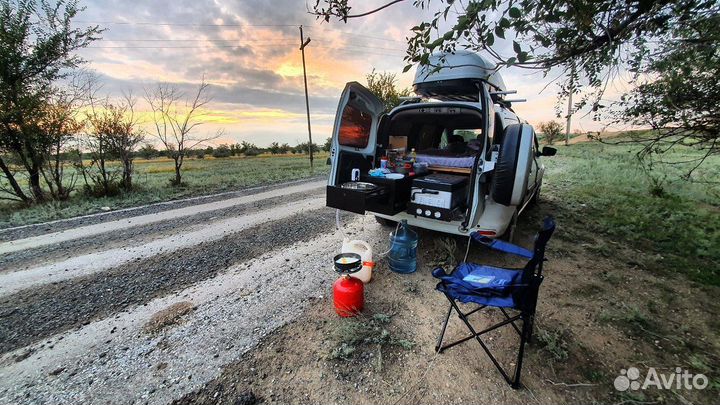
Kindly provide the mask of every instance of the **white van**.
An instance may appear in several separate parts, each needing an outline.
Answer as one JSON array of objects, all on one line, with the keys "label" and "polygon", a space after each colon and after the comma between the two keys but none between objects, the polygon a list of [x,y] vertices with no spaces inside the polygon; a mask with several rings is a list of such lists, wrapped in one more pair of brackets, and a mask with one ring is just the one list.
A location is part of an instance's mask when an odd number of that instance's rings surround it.
[{"label": "white van", "polygon": [[379,221],[389,223],[407,220],[410,225],[451,234],[466,235],[475,231],[492,238],[508,235],[512,239],[512,225],[527,206],[538,199],[544,170],[540,157],[555,155],[555,149],[546,147],[540,152],[534,129],[515,114],[506,95],[510,93],[493,65],[477,54],[459,50],[455,54],[433,55],[429,66],[441,66],[437,69],[425,67],[418,68],[413,85],[417,97],[405,101],[386,114],[381,101],[358,82],[348,83],[343,91],[335,119],[330,157],[331,170],[327,188],[327,206],[351,212],[375,214]]}]

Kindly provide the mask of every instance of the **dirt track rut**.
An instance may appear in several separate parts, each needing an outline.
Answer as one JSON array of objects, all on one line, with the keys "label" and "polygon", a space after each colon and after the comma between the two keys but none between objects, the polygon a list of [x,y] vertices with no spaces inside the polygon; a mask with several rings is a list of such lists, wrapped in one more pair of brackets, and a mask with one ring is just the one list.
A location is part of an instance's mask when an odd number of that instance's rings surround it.
[{"label": "dirt track rut", "polygon": [[[8,252],[0,261],[0,403],[66,403],[91,402],[128,403],[168,403],[216,376],[223,365],[238,358],[266,334],[297,316],[313,297],[324,294],[333,277],[328,271],[329,258],[340,245],[340,236],[334,233],[334,211],[324,207],[322,182],[309,181],[223,200],[177,209],[140,218],[81,226],[76,235],[71,228],[55,234],[49,225],[44,235],[35,229],[30,237],[2,243]],[[146,324],[160,313],[171,317],[157,330],[149,330]],[[173,308],[185,307],[186,311],[172,316]]]}]

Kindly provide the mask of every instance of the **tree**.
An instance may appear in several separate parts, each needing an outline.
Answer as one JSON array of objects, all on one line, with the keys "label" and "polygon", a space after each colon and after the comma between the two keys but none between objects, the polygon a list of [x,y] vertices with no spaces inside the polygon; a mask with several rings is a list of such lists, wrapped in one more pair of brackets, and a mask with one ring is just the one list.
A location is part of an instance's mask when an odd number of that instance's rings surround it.
[{"label": "tree", "polygon": [[145,98],[150,106],[156,135],[174,162],[175,176],[171,181],[171,185],[178,186],[182,185],[182,175],[181,171],[184,159],[188,155],[188,151],[203,143],[221,136],[223,132],[219,130],[214,136],[199,137],[193,136],[193,132],[203,123],[202,119],[203,115],[202,109],[210,102],[210,98],[205,94],[209,86],[203,78],[194,95],[183,103],[185,105],[180,105],[185,94],[170,85],[160,83],[153,89],[145,89]]},{"label": "tree", "polygon": [[213,157],[218,158],[226,158],[231,156],[232,152],[229,146],[225,144],[222,144],[215,148],[212,154]]},{"label": "tree", "polygon": [[394,73],[384,72],[378,73],[373,68],[372,72],[366,75],[368,89],[378,97],[382,101],[385,106],[386,111],[388,111],[400,104],[400,97],[402,97],[410,95],[410,89],[406,89],[398,90],[396,87],[396,76]]},{"label": "tree", "polygon": [[141,147],[138,152],[138,154],[144,159],[148,159],[146,160],[152,159],[158,156],[159,156],[159,151],[151,144],[147,143]]},{"label": "tree", "polygon": [[689,165],[684,177],[690,178],[695,170],[710,156],[720,154],[720,73],[720,52],[717,46],[720,41],[720,26],[717,19],[697,20],[677,30],[678,37],[661,45],[661,50],[666,56],[662,59],[650,61],[642,70],[649,76],[638,81],[638,85],[622,99],[616,123],[631,123],[637,125],[649,125],[654,131],[642,135],[630,134],[631,141],[640,143],[644,147],[637,153],[642,162],[657,157],[663,162],[662,155],[676,145],[686,145],[701,149],[703,153],[698,158],[682,162]]},{"label": "tree", "polygon": [[322,150],[328,152],[331,150],[332,146],[332,139],[330,136],[329,139],[328,137],[323,145]]},{"label": "tree", "polygon": [[84,165],[82,153],[78,158],[76,165],[77,169],[81,172],[85,181],[85,189],[87,193],[92,194],[98,197],[115,195],[119,192],[116,181],[118,176],[117,171],[110,169],[108,163],[113,157],[109,139],[112,132],[116,130],[116,123],[119,118],[118,111],[112,104],[106,103],[101,107],[93,101],[92,110],[87,119],[87,133],[82,142],[82,149],[86,150],[90,158],[90,164]]},{"label": "tree", "polygon": [[43,118],[38,124],[38,133],[47,140],[46,149],[41,151],[45,162],[40,171],[52,197],[58,200],[66,200],[74,189],[76,181],[75,173],[71,174],[68,181],[65,176],[66,159],[69,154],[68,146],[81,131],[84,125],[79,116],[79,109],[86,89],[82,87],[72,87],[73,91],[59,91],[45,102],[41,114]]},{"label": "tree", "polygon": [[45,196],[41,184],[41,172],[46,162],[46,153],[53,143],[39,127],[50,98],[56,91],[54,84],[66,77],[84,61],[74,53],[98,39],[102,31],[99,27],[74,28],[72,21],[81,10],[75,0],[59,0],[51,2],[44,0],[0,0],[0,71],[0,152],[10,153],[20,164],[27,175],[32,197],[27,196],[15,178],[15,174],[0,154],[0,167],[9,184],[13,195],[25,203],[45,201]]},{"label": "tree", "polygon": [[272,154],[279,154],[280,152],[280,146],[278,142],[272,142],[270,146],[268,147],[268,151]]},{"label": "tree", "polygon": [[[618,2],[614,0],[583,1],[569,0],[548,1],[542,0],[493,0],[464,2],[441,0],[431,5],[440,5],[432,18],[412,28],[408,41],[405,72],[415,64],[428,65],[433,52],[452,52],[459,47],[487,54],[495,61],[497,69],[508,66],[539,70],[558,77],[560,101],[571,93],[581,94],[580,100],[573,105],[572,113],[586,107],[600,119],[604,106],[601,100],[608,83],[624,70],[636,73],[636,79],[645,77],[647,84],[659,79],[658,85],[641,87],[623,100],[630,117],[636,117],[639,124],[649,117],[657,124],[671,125],[682,133],[697,134],[698,129],[706,141],[696,146],[718,151],[718,133],[707,129],[710,122],[690,120],[686,114],[681,117],[674,108],[659,108],[648,115],[642,110],[653,105],[636,98],[644,91],[653,99],[678,100],[662,71],[669,72],[679,56],[691,58],[704,54],[699,49],[706,48],[705,57],[717,48],[720,7],[716,1],[696,0],[674,0]],[[312,13],[328,22],[333,16],[345,22],[349,19],[360,18],[380,11],[404,0],[394,0],[367,12],[351,13],[351,0],[317,0]],[[720,103],[715,92],[711,92],[704,98],[707,116],[720,116]],[[429,9],[431,0],[413,0],[417,8]],[[673,78],[676,85],[684,79],[686,84],[695,80],[691,75],[684,75]],[[663,132],[663,138],[673,145],[674,132]],[[707,75],[701,78],[704,88],[712,84]],[[453,19],[448,29],[441,29],[443,20]],[[681,110],[689,111],[689,103],[683,103]],[[511,45],[513,51],[508,55],[504,48]]]},{"label": "tree", "polygon": [[560,139],[563,133],[563,128],[562,124],[556,121],[549,121],[540,123],[539,128],[540,132],[543,133],[544,139],[548,145],[552,145],[555,140]]},{"label": "tree", "polygon": [[[307,154],[309,154],[310,148],[310,146],[308,142],[304,142],[306,143],[299,143],[294,149],[294,153],[298,154],[302,153]],[[313,152],[319,152],[320,150],[319,146],[317,144],[313,143],[312,144]]]},{"label": "tree", "polygon": [[239,153],[240,153],[246,156],[256,156],[261,153],[261,151],[259,147],[258,147],[254,144],[246,141],[242,141],[238,149]]},{"label": "tree", "polygon": [[132,181],[134,150],[145,138],[145,132],[138,128],[138,118],[135,113],[135,105],[137,100],[129,93],[124,96],[123,101],[113,105],[108,105],[109,109],[114,113],[109,116],[114,120],[111,132],[108,133],[108,137],[109,147],[112,154],[119,159],[123,167],[121,185],[127,191],[132,190]]},{"label": "tree", "polygon": [[[99,100],[92,98],[90,103],[91,111],[88,116],[87,121],[88,133],[85,139],[84,148],[88,150],[91,158],[90,165],[86,166],[80,161],[76,166],[82,171],[87,184],[88,176],[95,185],[93,191],[96,196],[107,196],[117,194],[117,185],[128,191],[132,189],[132,181],[134,150],[144,139],[145,133],[138,128],[138,118],[135,113],[136,100],[131,94],[127,94],[119,101],[113,103],[109,99]],[[119,160],[122,166],[120,174],[110,168],[108,162],[115,159]],[[116,183],[118,176],[120,181]]]}]

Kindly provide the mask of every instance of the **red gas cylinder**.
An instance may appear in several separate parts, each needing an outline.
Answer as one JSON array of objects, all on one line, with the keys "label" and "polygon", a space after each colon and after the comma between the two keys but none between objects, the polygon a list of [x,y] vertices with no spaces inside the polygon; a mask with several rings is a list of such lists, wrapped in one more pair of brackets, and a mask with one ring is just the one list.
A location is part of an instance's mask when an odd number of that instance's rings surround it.
[{"label": "red gas cylinder", "polygon": [[364,286],[362,281],[356,278],[345,275],[336,280],[333,286],[333,292],[335,311],[342,317],[350,317],[354,316],[362,310],[364,305]]}]

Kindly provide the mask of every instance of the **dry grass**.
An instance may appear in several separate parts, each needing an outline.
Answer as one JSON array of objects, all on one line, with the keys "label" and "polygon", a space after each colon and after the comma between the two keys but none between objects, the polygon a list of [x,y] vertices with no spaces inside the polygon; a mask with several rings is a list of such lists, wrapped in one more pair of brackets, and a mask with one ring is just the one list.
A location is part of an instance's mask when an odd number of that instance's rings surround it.
[{"label": "dry grass", "polygon": [[194,304],[188,301],[182,301],[173,304],[160,311],[159,311],[152,315],[150,319],[143,327],[143,331],[146,333],[156,333],[165,328],[179,323],[184,315],[186,315],[194,310]]}]

